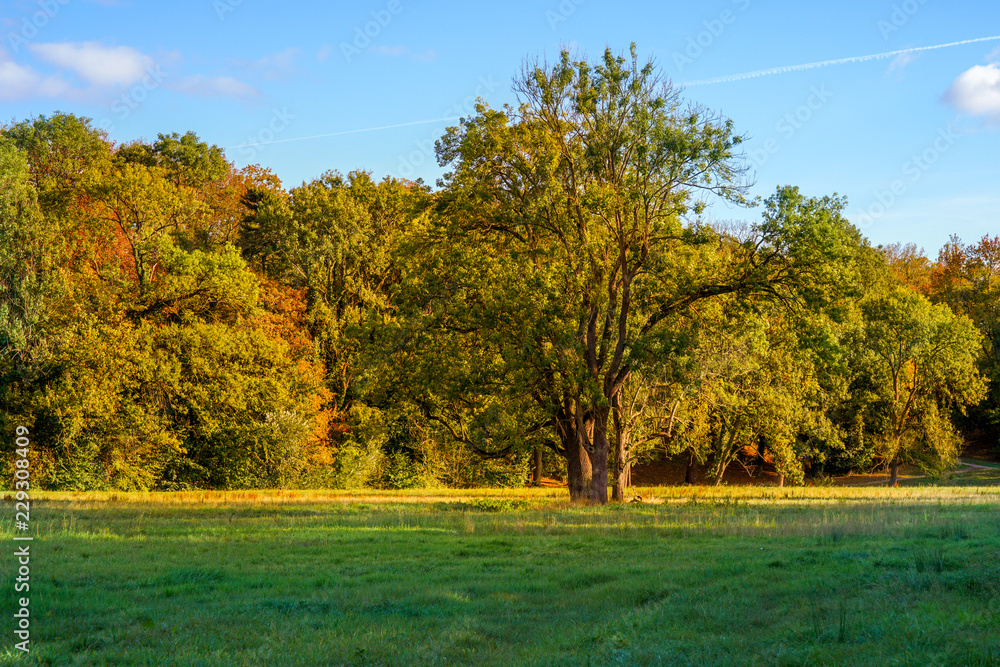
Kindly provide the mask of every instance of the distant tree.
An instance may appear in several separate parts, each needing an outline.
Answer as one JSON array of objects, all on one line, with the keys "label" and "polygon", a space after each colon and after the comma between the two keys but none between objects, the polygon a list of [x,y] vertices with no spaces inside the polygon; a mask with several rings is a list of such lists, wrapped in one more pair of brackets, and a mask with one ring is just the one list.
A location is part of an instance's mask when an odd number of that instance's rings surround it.
[{"label": "distant tree", "polygon": [[124,268],[134,275],[140,301],[144,300],[152,286],[160,258],[160,247],[163,242],[190,225],[202,211],[202,205],[191,188],[177,185],[162,167],[147,167],[133,163],[125,163],[94,177],[85,191],[96,204],[95,216],[107,225],[103,228],[96,228],[97,233],[106,230],[107,238],[118,240],[127,252]]},{"label": "distant tree", "polygon": [[51,233],[47,233],[37,200],[37,194],[30,181],[29,167],[23,153],[4,137],[0,137],[0,352],[5,357],[30,355],[31,349],[38,341],[38,327],[45,319],[48,297],[54,288],[52,270],[55,258],[46,256],[46,251],[55,250]]},{"label": "distant tree", "polygon": [[856,345],[858,375],[853,388],[863,406],[858,408],[878,440],[879,453],[890,469],[890,483],[895,484],[901,463],[914,461],[931,470],[939,470],[953,464],[960,450],[961,441],[954,429],[950,416],[952,410],[962,411],[985,398],[986,382],[976,367],[983,337],[967,317],[954,314],[946,304],[933,305],[924,297],[900,286],[885,295],[874,295],[862,304],[863,322]]},{"label": "distant tree", "polygon": [[880,247],[889,268],[900,283],[926,296],[930,293],[934,280],[935,268],[933,263],[926,257],[922,248],[918,249],[916,245],[912,243],[904,244],[898,243]]},{"label": "distant tree", "polygon": [[169,135],[159,134],[157,141],[149,148],[158,166],[164,168],[169,178],[179,185],[186,185],[193,188],[201,188],[208,184],[224,182],[230,174],[231,166],[227,161],[221,148],[202,142],[194,132],[189,131],[182,135],[175,133]]},{"label": "distant tree", "polygon": [[165,137],[151,147],[136,142],[116,150],[85,119],[59,114],[13,125],[0,132],[0,390],[0,422],[29,424],[39,441],[34,481],[46,487],[146,489],[162,485],[269,486],[296,484],[311,472],[330,465],[322,367],[315,361],[297,294],[253,273],[236,248],[213,231],[226,216],[244,217],[240,193],[274,184],[266,174],[250,170],[233,174],[220,149],[198,142],[193,134]]},{"label": "distant tree", "polygon": [[695,344],[672,373],[682,389],[670,409],[669,422],[663,430],[668,453],[688,452],[692,460],[706,464],[715,484],[719,485],[731,463],[770,460],[781,478],[802,482],[807,462],[816,467],[824,462],[830,451],[841,447],[839,430],[831,420],[830,408],[843,398],[844,383],[837,382],[824,349],[816,343],[823,327],[800,319],[794,320],[772,304],[741,304],[728,299],[699,309]]},{"label": "distant tree", "polygon": [[[368,173],[358,171],[344,176],[333,171],[286,194],[261,178],[247,188],[245,202],[249,211],[242,221],[238,236],[242,254],[261,274],[303,303],[302,325],[312,344],[316,360],[324,370],[329,439],[338,452],[339,484],[367,483],[386,455],[399,464],[402,460],[396,449],[409,447],[408,436],[412,414],[396,400],[403,370],[385,362],[387,352],[379,345],[377,330],[397,316],[394,297],[401,279],[401,263],[407,259],[399,250],[401,242],[429,204],[428,192],[419,185],[389,178],[376,183]],[[346,470],[356,470],[362,481],[348,480]]]},{"label": "distant tree", "polygon": [[983,335],[982,354],[980,358],[980,371],[989,380],[988,399],[970,410],[966,425],[987,432],[995,447],[1000,447],[1000,237],[984,236],[977,244],[966,245],[955,235],[939,252],[932,299],[946,303],[956,313],[965,315],[972,320]]},{"label": "distant tree", "polygon": [[92,127],[90,120],[69,114],[57,113],[50,117],[42,116],[5,127],[2,132],[23,154],[29,166],[32,184],[37,194],[40,207],[52,226],[58,226],[59,231],[66,232],[63,225],[72,223],[80,205],[85,205],[85,186],[94,175],[106,171],[111,160],[111,147],[103,132]]}]

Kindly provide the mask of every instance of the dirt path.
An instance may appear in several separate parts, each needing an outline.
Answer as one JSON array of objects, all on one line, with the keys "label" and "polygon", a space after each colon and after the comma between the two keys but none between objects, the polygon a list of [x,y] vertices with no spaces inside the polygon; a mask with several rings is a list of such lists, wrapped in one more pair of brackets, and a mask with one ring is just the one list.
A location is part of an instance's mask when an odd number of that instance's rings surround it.
[{"label": "dirt path", "polygon": [[[978,470],[996,470],[998,466],[990,466],[973,463],[963,460],[959,460],[959,467],[953,472],[958,474],[972,472]],[[888,474],[885,479],[881,479],[857,483],[853,486],[874,485],[880,484],[883,485],[888,485]],[[900,477],[898,481],[922,479],[927,475],[916,475],[914,476]]]}]

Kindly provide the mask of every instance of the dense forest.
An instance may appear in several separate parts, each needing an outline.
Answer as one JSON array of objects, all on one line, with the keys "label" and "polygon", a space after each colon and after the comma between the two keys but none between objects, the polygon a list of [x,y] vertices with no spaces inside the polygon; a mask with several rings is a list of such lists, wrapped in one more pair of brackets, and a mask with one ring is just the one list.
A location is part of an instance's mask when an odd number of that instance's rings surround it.
[{"label": "dense forest", "polygon": [[[790,484],[846,471],[896,470],[912,462],[933,473],[954,465],[967,433],[995,444],[998,431],[1000,238],[967,245],[954,237],[932,262],[913,246],[874,247],[845,219],[845,199],[781,187],[763,202],[749,197],[752,181],[732,122],[685,99],[633,52],[632,56],[536,64],[514,80],[519,105],[496,110],[482,104],[437,142],[437,160],[449,171],[435,187],[361,172],[331,173],[289,190],[264,166],[238,168],[191,132],[115,145],[86,118],[60,113],[7,124],[0,131],[0,416],[4,434],[27,425],[35,443],[32,480],[48,489],[146,489],[525,485],[535,466],[567,481],[572,498],[601,502],[624,496],[631,465],[657,452],[686,457],[717,484],[730,464],[750,458],[769,462]],[[708,201],[745,207],[755,223],[706,223]]]}]

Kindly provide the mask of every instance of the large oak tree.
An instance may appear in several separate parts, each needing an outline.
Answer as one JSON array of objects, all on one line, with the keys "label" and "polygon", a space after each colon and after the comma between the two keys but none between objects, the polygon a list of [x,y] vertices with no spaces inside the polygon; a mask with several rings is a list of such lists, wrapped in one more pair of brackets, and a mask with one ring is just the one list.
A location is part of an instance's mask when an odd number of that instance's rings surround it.
[{"label": "large oak tree", "polygon": [[[450,129],[438,146],[439,162],[450,166],[431,238],[439,241],[435,255],[421,269],[426,288],[423,312],[444,332],[436,344],[472,350],[479,359],[460,378],[450,377],[452,390],[435,388],[426,413],[459,439],[472,441],[470,424],[507,424],[513,412],[521,427],[519,442],[540,441],[566,457],[571,497],[600,503],[607,502],[611,424],[624,416],[620,393],[634,371],[651,365],[675,343],[671,323],[696,302],[718,296],[757,293],[785,302],[823,296],[821,289],[804,289],[840,278],[833,268],[858,235],[840,216],[840,199],[808,200],[791,187],[781,190],[769,201],[764,221],[732,247],[722,250],[717,232],[689,220],[711,198],[746,205],[747,179],[731,122],[696,106],[683,106],[679,93],[660,77],[652,63],[640,64],[633,47],[630,60],[607,51],[597,65],[574,60],[564,51],[558,63],[529,65],[515,84],[520,106],[496,111],[480,103],[475,116]],[[620,451],[615,476],[620,486],[629,456]],[[505,395],[506,416],[501,418],[489,395]],[[493,456],[514,446],[491,437]]]}]

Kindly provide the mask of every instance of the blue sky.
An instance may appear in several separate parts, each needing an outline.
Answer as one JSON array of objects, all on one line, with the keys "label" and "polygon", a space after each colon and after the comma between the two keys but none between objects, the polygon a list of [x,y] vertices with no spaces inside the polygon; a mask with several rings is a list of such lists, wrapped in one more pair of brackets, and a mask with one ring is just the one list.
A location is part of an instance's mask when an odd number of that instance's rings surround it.
[{"label": "blue sky", "polygon": [[[477,95],[493,106],[515,101],[509,85],[527,57],[555,57],[563,46],[594,59],[607,47],[624,52],[634,40],[642,57],[654,57],[665,75],[685,88],[684,96],[734,119],[756,174],[755,193],[766,196],[781,184],[799,185],[807,195],[846,194],[849,216],[874,243],[915,242],[932,257],[953,232],[968,242],[1000,231],[1000,39],[971,41],[1000,36],[1000,10],[994,2],[945,2],[941,0],[853,0],[819,3],[718,0],[697,3],[564,0],[474,3],[379,0],[347,3],[265,2],[258,0],[181,0],[167,3],[120,0],[8,0],[0,3],[0,118],[9,122],[60,110],[90,117],[118,142],[189,130],[224,148],[238,167],[254,161],[272,169],[291,188],[332,168],[343,172],[358,169],[434,182],[442,172],[433,158],[433,142],[451,122],[438,119],[470,114]],[[718,220],[757,219],[758,212],[715,204],[707,215]],[[932,46],[942,47],[871,59],[841,60]],[[826,61],[841,61],[818,67],[769,70]]]}]

